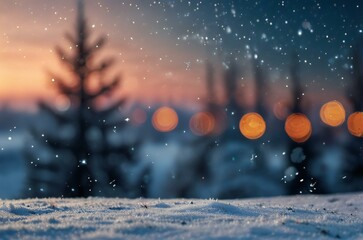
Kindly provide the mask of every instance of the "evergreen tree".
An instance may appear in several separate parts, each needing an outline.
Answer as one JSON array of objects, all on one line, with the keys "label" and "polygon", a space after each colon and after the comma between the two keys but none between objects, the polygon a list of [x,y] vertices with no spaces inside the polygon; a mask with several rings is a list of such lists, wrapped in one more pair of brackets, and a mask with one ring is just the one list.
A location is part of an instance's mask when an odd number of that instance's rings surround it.
[{"label": "evergreen tree", "polygon": [[[178,186],[177,197],[202,197],[202,194],[199,190],[211,184],[210,181],[210,174],[209,163],[215,144],[216,139],[213,131],[209,133],[201,136],[195,136],[191,141],[186,144],[186,148],[190,149],[187,155],[184,153],[180,159],[177,159],[176,166],[176,178],[178,182]],[[216,101],[214,70],[213,66],[210,62],[206,62],[206,83],[207,95],[205,105],[203,110],[211,114],[216,120],[219,109],[218,105]]]},{"label": "evergreen tree", "polygon": [[223,134],[222,138],[231,140],[231,139],[235,140],[240,139],[239,125],[239,121],[242,114],[243,113],[239,105],[238,100],[239,95],[238,86],[240,70],[237,65],[236,60],[231,59],[224,73],[224,78],[225,92],[227,101],[226,108],[227,117],[226,130]]},{"label": "evergreen tree", "polygon": [[[126,196],[131,190],[127,183],[127,165],[132,163],[134,147],[130,142],[124,141],[116,143],[110,139],[110,134],[119,133],[121,128],[125,126],[125,122],[119,115],[118,110],[125,102],[125,98],[115,101],[107,107],[102,109],[98,107],[101,98],[107,98],[116,90],[120,83],[121,79],[118,75],[110,81],[105,81],[104,76],[114,62],[113,58],[96,62],[95,58],[106,42],[106,38],[102,36],[92,43],[90,39],[90,32],[84,14],[84,4],[82,0],[77,0],[77,23],[75,36],[67,33],[65,36],[72,46],[73,51],[70,55],[62,47],[57,47],[56,51],[61,62],[65,65],[65,69],[71,72],[70,79],[66,79],[54,74],[51,76],[59,93],[71,101],[71,107],[66,111],[59,111],[44,101],[39,102],[39,108],[57,121],[52,121],[54,130],[33,128],[32,133],[36,141],[35,148],[28,149],[27,154],[30,160],[29,175],[29,195],[38,197],[49,196],[80,197],[99,195],[111,195]],[[90,88],[93,84],[97,85],[98,89]]]},{"label": "evergreen tree", "polygon": [[267,88],[266,79],[266,75],[262,66],[256,58],[253,62],[254,67],[255,89],[255,111],[261,115],[264,116],[266,113],[265,101]]},{"label": "evergreen tree", "polygon": [[[355,191],[362,190],[363,188],[363,140],[354,136],[350,135],[345,148],[347,152],[344,167],[343,175],[347,176],[347,179],[345,181],[347,184],[346,191]],[[352,104],[353,112],[363,111],[363,103],[362,99],[363,95],[363,42],[361,38],[360,41],[354,46],[352,54],[352,64],[353,68],[351,73],[353,82],[351,92],[348,96]]]},{"label": "evergreen tree", "polygon": [[[289,187],[289,193],[291,194],[308,193],[312,191],[312,189],[317,188],[316,182],[310,173],[310,166],[311,162],[314,157],[314,151],[312,145],[314,140],[312,136],[310,139],[303,143],[297,143],[291,140],[290,140],[287,153],[286,155],[288,159],[290,166],[294,167],[296,171],[296,175],[291,181]],[[299,58],[297,53],[292,54],[292,60],[290,68],[290,74],[292,85],[292,109],[291,109],[293,113],[302,113],[303,109],[302,104],[303,89],[301,85],[300,73],[299,64]]]},{"label": "evergreen tree", "polygon": [[[261,65],[257,59],[254,59],[253,61],[255,85],[255,104],[254,111],[261,115],[266,121],[267,114],[266,116],[267,113],[264,102],[265,100],[267,87],[266,86],[266,76],[264,73],[262,65]],[[266,170],[265,167],[265,159],[261,143],[266,139],[266,134],[259,139],[258,140],[254,140],[253,145],[254,143],[254,148],[255,156],[257,156],[254,161],[256,166],[257,170],[262,172]]]}]

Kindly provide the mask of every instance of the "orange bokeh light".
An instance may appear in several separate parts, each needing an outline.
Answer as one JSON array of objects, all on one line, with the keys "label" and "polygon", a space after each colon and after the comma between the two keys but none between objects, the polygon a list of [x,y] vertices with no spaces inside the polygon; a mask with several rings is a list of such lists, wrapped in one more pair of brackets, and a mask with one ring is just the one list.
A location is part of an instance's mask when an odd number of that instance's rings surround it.
[{"label": "orange bokeh light", "polygon": [[312,127],[309,119],[303,114],[298,113],[294,113],[294,114],[289,115],[285,123],[285,130],[288,136],[294,141],[298,143],[300,143],[304,142],[309,139],[312,133]]},{"label": "orange bokeh light", "polygon": [[346,116],[344,107],[343,106],[340,102],[334,100],[327,103],[322,106],[320,110],[320,117],[322,121],[326,124],[330,126],[335,127],[339,126],[343,124]]},{"label": "orange bokeh light", "polygon": [[153,115],[152,120],[152,124],[155,129],[161,132],[167,132],[171,131],[175,129],[178,123],[178,118],[177,114],[172,108],[166,107],[160,107]]},{"label": "orange bokeh light", "polygon": [[348,119],[348,131],[354,136],[359,137],[363,137],[363,112],[355,112],[351,114]]},{"label": "orange bokeh light", "polygon": [[252,112],[254,113],[248,113],[243,116],[240,121],[239,126],[242,135],[249,139],[257,139],[261,137],[265,132],[266,128],[266,124],[264,120],[260,114]]},{"label": "orange bokeh light", "polygon": [[215,119],[211,113],[207,112],[201,112],[194,114],[190,120],[189,125],[192,132],[197,135],[201,136],[211,134],[213,131],[214,133],[215,125]]}]

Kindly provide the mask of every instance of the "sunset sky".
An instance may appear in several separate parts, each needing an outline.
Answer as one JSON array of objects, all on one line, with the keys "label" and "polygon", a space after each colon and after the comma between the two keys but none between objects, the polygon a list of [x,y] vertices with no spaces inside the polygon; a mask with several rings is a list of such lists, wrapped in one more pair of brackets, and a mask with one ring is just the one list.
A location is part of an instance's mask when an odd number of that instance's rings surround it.
[{"label": "sunset sky", "polygon": [[[306,94],[321,98],[335,96],[340,99],[349,91],[351,62],[349,58],[352,46],[363,37],[363,20],[361,16],[363,5],[358,1],[202,1],[165,0],[155,1],[134,0],[124,1],[106,0],[100,1],[86,0],[86,14],[89,25],[96,35],[105,33],[108,37],[108,42],[101,56],[113,56],[118,60],[111,74],[122,73],[124,84],[117,94],[127,94],[131,98],[148,104],[160,102],[198,104],[205,95],[205,60],[212,61],[218,73],[216,77],[220,82],[223,69],[227,68],[229,59],[235,58],[241,68],[241,89],[245,88],[246,102],[250,99],[253,76],[250,69],[251,60],[255,58],[261,62],[267,72],[268,80],[272,90],[270,98],[275,100],[288,95],[290,82],[287,74],[292,50],[298,52],[301,62],[301,75],[305,85]],[[51,87],[52,82],[47,73],[47,69],[61,74],[63,70],[53,51],[54,47],[58,45],[69,48],[63,34],[67,31],[73,33],[75,24],[75,0],[0,0],[0,106],[6,103],[21,109],[33,107],[36,99],[41,98],[50,99],[56,91]]]}]

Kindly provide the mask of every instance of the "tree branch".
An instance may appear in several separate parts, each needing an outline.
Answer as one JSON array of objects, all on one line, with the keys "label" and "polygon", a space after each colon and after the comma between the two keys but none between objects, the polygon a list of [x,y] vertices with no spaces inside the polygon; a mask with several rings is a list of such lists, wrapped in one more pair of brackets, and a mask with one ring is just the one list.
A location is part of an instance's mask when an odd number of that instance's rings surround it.
[{"label": "tree branch", "polygon": [[100,116],[107,116],[114,112],[118,110],[118,108],[126,103],[126,98],[121,98],[123,99],[120,99],[109,106],[108,107],[97,112]]},{"label": "tree branch", "polygon": [[112,58],[105,60],[102,62],[96,67],[92,69],[89,70],[90,74],[93,73],[95,73],[102,72],[108,68],[113,64],[114,64],[115,60]]},{"label": "tree branch", "polygon": [[53,78],[56,85],[57,85],[57,89],[60,93],[65,95],[68,96],[75,96],[79,93],[78,92],[76,88],[76,87],[69,86],[63,78],[58,76],[53,73],[49,73],[49,75]]},{"label": "tree branch", "polygon": [[90,55],[94,53],[96,51],[102,48],[106,42],[106,40],[107,40],[105,36],[102,36],[98,38],[94,43],[90,44],[88,48],[88,53],[89,51]]},{"label": "tree branch", "polygon": [[61,47],[57,46],[56,45],[55,50],[60,60],[64,63],[73,71],[74,71],[74,66],[76,66],[76,60],[71,57],[67,54],[65,52]]},{"label": "tree branch", "polygon": [[52,149],[68,149],[72,150],[75,145],[72,141],[68,140],[62,139],[54,135],[47,133],[45,136],[43,133],[39,132],[39,130],[33,127],[30,130],[31,133],[35,140],[42,144],[51,146]]},{"label": "tree branch", "polygon": [[66,32],[65,34],[66,40],[67,38],[69,42],[74,46],[78,45],[77,44],[76,39],[68,32]]},{"label": "tree branch", "polygon": [[117,77],[113,78],[115,79],[110,83],[101,87],[96,93],[90,94],[88,95],[87,100],[93,100],[100,96],[109,92],[112,90],[113,90],[119,85],[121,78],[117,76]]}]

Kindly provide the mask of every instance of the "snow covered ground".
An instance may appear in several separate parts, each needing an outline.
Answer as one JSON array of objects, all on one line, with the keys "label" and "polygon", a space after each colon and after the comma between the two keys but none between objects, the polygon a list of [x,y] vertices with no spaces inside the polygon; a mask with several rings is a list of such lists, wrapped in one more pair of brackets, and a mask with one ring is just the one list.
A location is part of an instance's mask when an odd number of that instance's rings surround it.
[{"label": "snow covered ground", "polygon": [[342,195],[281,197],[240,200],[212,200],[178,199],[161,200],[155,199],[133,199],[99,198],[77,199],[43,199],[5,200],[0,203],[0,239],[52,239],[56,238],[67,239],[211,239],[247,239],[260,238],[267,239],[271,238],[290,239],[330,239],[334,238],[347,239],[363,239],[363,193]]}]

